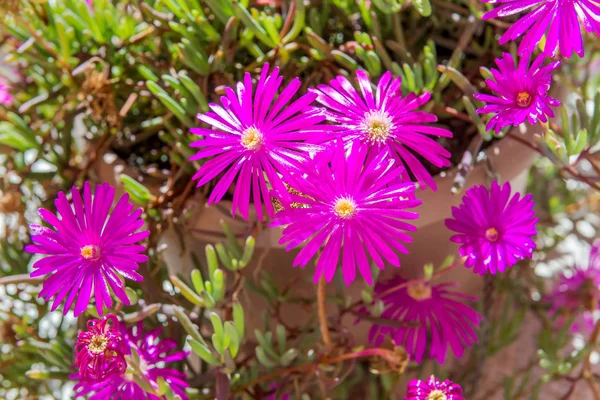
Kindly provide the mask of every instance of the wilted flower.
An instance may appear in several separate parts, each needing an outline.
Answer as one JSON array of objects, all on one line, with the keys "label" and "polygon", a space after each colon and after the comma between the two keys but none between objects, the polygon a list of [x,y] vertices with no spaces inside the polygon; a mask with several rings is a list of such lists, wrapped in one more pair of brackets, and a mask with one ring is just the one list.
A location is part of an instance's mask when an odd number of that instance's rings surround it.
[{"label": "wilted flower", "polygon": [[34,234],[31,238],[34,243],[25,247],[28,252],[48,255],[33,264],[32,278],[53,273],[44,283],[39,296],[47,300],[56,295],[51,307],[54,311],[66,297],[64,315],[74,305],[75,317],[85,311],[93,293],[98,314],[102,315],[105,304],[109,309],[112,305],[110,290],[125,304],[129,305],[122,277],[136,281],[142,281],[143,277],[137,273],[138,263],[147,261],[148,257],[140,253],[146,250],[145,246],[136,244],[149,235],[149,231],[139,231],[144,222],[140,217],[143,211],[141,208],[132,212],[133,205],[128,202],[128,194],[123,195],[110,213],[116,189],[107,184],[97,185],[93,197],[90,185],[87,181],[83,187],[83,201],[78,188],[72,188],[72,206],[63,192],[59,192],[55,204],[60,219],[48,210],[41,208],[39,214],[43,220],[52,226],[55,230],[35,224],[29,225]]},{"label": "wilted flower", "polygon": [[434,180],[415,154],[438,167],[450,166],[450,153],[440,144],[430,137],[452,137],[452,133],[448,130],[427,125],[438,120],[435,115],[422,111],[415,111],[418,107],[423,106],[430,98],[429,92],[418,95],[410,92],[406,97],[402,97],[400,77],[392,79],[392,73],[386,72],[379,81],[374,95],[370,81],[364,71],[358,69],[356,76],[362,97],[345,77],[339,76],[327,85],[319,85],[317,89],[312,89],[318,96],[317,101],[328,108],[328,118],[339,125],[332,130],[333,135],[342,139],[347,143],[355,143],[370,150],[369,159],[386,150],[389,157],[397,161],[398,165],[403,165],[407,167],[404,175],[407,179],[409,171],[423,187],[430,186],[434,191],[437,187]]},{"label": "wilted flower", "polygon": [[561,326],[569,319],[575,317],[570,328],[571,332],[590,333],[594,326],[595,320],[594,313],[599,310],[600,292],[600,241],[592,247],[587,268],[576,266],[567,272],[562,274],[559,280],[548,297],[551,304],[550,315],[558,314],[558,322]]},{"label": "wilted flower", "polygon": [[190,131],[204,138],[192,143],[192,147],[203,147],[190,160],[197,160],[214,157],[204,163],[192,179],[198,180],[198,187],[206,184],[222,172],[226,171],[212,191],[208,199],[208,204],[219,202],[229,189],[233,181],[238,177],[233,195],[232,214],[238,211],[247,220],[251,189],[258,219],[263,219],[262,202],[266,205],[267,213],[271,218],[274,214],[268,184],[282,196],[279,200],[287,204],[286,190],[283,182],[291,180],[291,175],[300,171],[303,163],[308,162],[310,153],[319,147],[303,142],[319,131],[319,123],[326,118],[321,111],[307,108],[317,96],[313,93],[309,93],[290,103],[291,98],[296,94],[302,84],[297,77],[277,96],[284,77],[279,76],[279,67],[269,73],[269,65],[265,63],[254,91],[251,75],[247,73],[237,87],[237,95],[232,88],[225,88],[225,96],[221,97],[221,105],[209,104],[212,111],[197,117],[216,129],[195,128]]},{"label": "wilted flower", "polygon": [[125,358],[125,343],[123,336],[119,330],[119,322],[115,316],[111,314],[100,320],[89,320],[87,324],[87,331],[78,333],[76,348],[76,364],[79,371],[79,377],[84,382],[91,383],[102,382],[114,375],[120,376],[125,373],[127,366]]},{"label": "wilted flower", "polygon": [[415,379],[408,383],[406,400],[464,400],[461,387],[449,380],[441,381],[432,375],[427,381],[423,381]]},{"label": "wilted flower", "polygon": [[[109,398],[113,400],[158,400],[163,398],[147,391],[156,391],[158,387],[158,379],[162,378],[167,382],[174,393],[184,399],[189,399],[184,390],[188,386],[185,373],[178,370],[166,367],[166,363],[181,361],[188,355],[185,351],[173,351],[178,346],[173,339],[160,339],[162,327],[147,332],[143,330],[143,322],[139,322],[135,327],[128,329],[121,325],[121,331],[125,339],[129,365],[126,373],[119,375],[112,375],[102,382],[91,384],[82,381],[75,388],[78,395],[83,396],[90,395],[89,400],[104,400]],[[136,357],[131,357],[133,349],[139,356],[139,363]],[[140,386],[139,382],[144,382],[147,390]]]},{"label": "wilted flower", "polygon": [[468,268],[474,268],[474,272],[483,275],[488,271],[492,274],[503,271],[512,266],[519,260],[531,257],[536,245],[533,238],[537,233],[534,203],[530,194],[521,198],[518,192],[510,199],[511,187],[507,181],[501,188],[497,182],[493,182],[490,191],[484,185],[478,185],[468,190],[463,198],[463,203],[458,207],[452,207],[452,215],[454,219],[445,219],[446,228],[459,233],[451,237],[451,241],[460,244],[459,252],[462,257],[467,257],[465,264]]},{"label": "wilted flower", "polygon": [[542,67],[545,56],[539,55],[529,68],[530,54],[521,57],[517,67],[510,53],[503,53],[502,58],[495,59],[499,70],[491,69],[494,79],[486,79],[486,85],[497,95],[475,94],[475,98],[488,104],[476,111],[480,114],[495,114],[487,124],[486,129],[494,129],[497,134],[503,127],[512,125],[517,126],[527,120],[532,124],[536,124],[538,120],[544,122],[548,121],[547,117],[554,117],[553,111],[550,107],[560,106],[560,101],[549,96],[548,91],[552,81],[552,71],[558,67],[561,62],[555,61]]},{"label": "wilted flower", "polygon": [[416,231],[415,227],[403,220],[417,218],[418,214],[404,210],[419,205],[420,201],[414,199],[414,184],[401,182],[402,168],[397,167],[392,157],[384,151],[367,161],[367,148],[359,146],[353,147],[346,158],[341,144],[336,144],[334,151],[321,154],[316,158],[314,168],[307,172],[306,178],[295,180],[294,186],[303,196],[292,195],[293,201],[309,207],[290,208],[278,213],[273,226],[287,225],[282,232],[281,244],[287,243],[287,251],[307,240],[306,246],[298,253],[293,266],[305,266],[323,245],[323,250],[318,260],[314,278],[317,283],[323,274],[328,283],[333,278],[341,252],[344,281],[349,284],[356,279],[356,267],[368,284],[373,284],[367,252],[379,268],[384,269],[384,259],[394,266],[401,266],[396,251],[408,253],[402,242],[410,242],[411,238],[404,231]]},{"label": "wilted flower", "polygon": [[[383,324],[374,323],[369,332],[369,341],[376,346],[380,346],[388,334],[395,344],[404,346],[412,359],[418,363],[422,363],[425,356],[436,360],[443,365],[445,358],[449,346],[456,357],[462,357],[465,349],[471,346],[478,341],[475,330],[482,320],[483,316],[462,302],[467,301],[476,301],[475,297],[450,290],[456,283],[443,283],[435,286],[429,282],[416,281],[407,283],[405,279],[399,276],[384,282],[378,282],[375,287],[375,294],[383,301],[384,311],[379,318],[399,322],[401,326],[391,326]],[[361,309],[361,313],[367,313],[367,309]],[[396,290],[399,285],[404,285]]]},{"label": "wilted flower", "polygon": [[11,105],[13,101],[13,97],[10,92],[10,86],[7,80],[2,77],[0,77],[0,105],[9,106]]},{"label": "wilted flower", "polygon": [[575,51],[581,58],[584,54],[584,49],[580,25],[580,22],[587,32],[600,35],[600,6],[596,0],[481,0],[487,3],[501,3],[498,7],[484,14],[483,19],[485,20],[518,14],[526,10],[531,9],[527,14],[512,25],[500,38],[500,44],[504,44],[511,40],[515,40],[523,36],[518,51],[520,55],[533,53],[545,35],[544,54],[555,57],[557,48],[563,57],[570,58]]}]

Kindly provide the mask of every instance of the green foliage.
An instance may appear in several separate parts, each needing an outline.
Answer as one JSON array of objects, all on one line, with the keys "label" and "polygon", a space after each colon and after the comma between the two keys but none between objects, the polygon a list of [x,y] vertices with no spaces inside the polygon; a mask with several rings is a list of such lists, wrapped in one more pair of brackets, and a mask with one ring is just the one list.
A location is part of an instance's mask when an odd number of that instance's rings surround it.
[{"label": "green foliage", "polygon": [[151,200],[152,196],[149,190],[143,185],[134,179],[127,175],[121,173],[120,178],[121,182],[133,201],[143,205],[147,205]]},{"label": "green foliage", "polygon": [[545,370],[545,374],[541,380],[547,382],[551,380],[554,375],[569,375],[577,365],[579,365],[583,360],[592,351],[592,347],[588,345],[576,351],[565,357],[560,355],[559,351],[567,346],[571,339],[568,331],[572,327],[573,318],[562,325],[558,332],[554,329],[543,329],[538,338],[538,343],[539,349],[537,353],[539,358],[539,365]]},{"label": "green foliage", "polygon": [[176,276],[170,276],[170,279],[173,284],[181,293],[185,298],[193,304],[211,309],[219,302],[223,300],[225,293],[225,276],[223,270],[218,267],[218,263],[214,247],[211,245],[207,245],[205,250],[208,269],[207,274],[209,279],[204,281],[200,269],[194,269],[191,274],[191,280],[194,288],[192,289]]},{"label": "green foliage", "polygon": [[[254,332],[259,345],[255,349],[256,356],[259,362],[264,366],[268,368],[273,368],[279,365],[285,367],[289,366],[297,357],[299,352],[294,348],[287,349],[286,340],[287,333],[285,328],[280,324],[276,326],[275,335],[271,332],[263,333],[257,329]],[[276,348],[273,343],[273,339],[276,339]]]}]

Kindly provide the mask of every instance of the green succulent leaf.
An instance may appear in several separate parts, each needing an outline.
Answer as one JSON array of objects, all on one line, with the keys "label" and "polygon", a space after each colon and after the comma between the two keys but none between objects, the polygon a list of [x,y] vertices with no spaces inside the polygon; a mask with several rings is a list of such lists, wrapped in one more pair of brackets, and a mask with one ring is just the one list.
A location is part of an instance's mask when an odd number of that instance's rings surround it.
[{"label": "green succulent leaf", "polygon": [[144,205],[148,204],[152,198],[150,191],[142,184],[133,178],[122,173],[119,177],[122,184],[127,192],[135,202]]}]

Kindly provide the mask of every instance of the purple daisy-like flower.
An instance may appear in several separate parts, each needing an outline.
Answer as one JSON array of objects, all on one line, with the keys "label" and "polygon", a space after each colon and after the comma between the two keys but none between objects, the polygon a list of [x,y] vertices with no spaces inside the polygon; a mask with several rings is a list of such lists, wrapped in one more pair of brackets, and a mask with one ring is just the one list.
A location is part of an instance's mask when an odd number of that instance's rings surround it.
[{"label": "purple daisy-like flower", "polygon": [[449,380],[441,381],[432,375],[427,381],[423,381],[415,379],[408,383],[406,400],[464,400],[462,389],[459,385],[454,383]]},{"label": "purple daisy-like flower", "polygon": [[47,301],[56,295],[51,307],[53,312],[65,298],[64,315],[74,304],[74,316],[78,315],[85,311],[93,293],[99,315],[103,314],[103,306],[113,307],[109,287],[121,302],[129,306],[129,300],[124,289],[123,277],[135,281],[142,281],[143,277],[137,273],[138,263],[147,261],[148,257],[140,253],[146,250],[145,246],[136,244],[149,235],[149,231],[139,231],[144,222],[140,217],[143,211],[141,208],[132,212],[133,206],[128,200],[128,194],[122,195],[111,213],[115,192],[113,187],[107,184],[97,185],[93,197],[90,185],[87,181],[83,187],[83,202],[79,189],[72,187],[72,205],[63,192],[59,192],[55,204],[59,217],[42,207],[38,212],[42,219],[55,229],[33,224],[29,226],[34,234],[30,239],[35,243],[24,247],[27,252],[47,255],[34,263],[31,278],[51,274],[44,282],[39,296]]},{"label": "purple daisy-like flower", "polygon": [[[184,389],[188,386],[185,373],[175,369],[169,368],[164,364],[180,361],[186,358],[188,352],[182,351],[174,351],[178,345],[171,339],[160,339],[162,327],[149,331],[143,331],[143,322],[139,322],[135,327],[128,329],[121,324],[121,330],[126,343],[127,355],[131,355],[131,349],[135,349],[139,357],[139,365],[130,365],[131,372],[118,375],[113,375],[104,381],[92,384],[81,381],[75,388],[78,396],[90,395],[89,400],[103,400],[109,398],[113,400],[165,400],[166,396],[158,396],[145,390],[134,380],[134,373],[138,379],[143,380],[154,391],[158,389],[158,379],[163,377],[175,394],[186,400],[189,399]],[[131,357],[128,358],[131,363]]]},{"label": "purple daisy-like flower", "polygon": [[563,273],[547,299],[551,304],[550,315],[558,315],[557,323],[560,327],[569,319],[575,317],[569,330],[574,333],[590,333],[593,329],[595,322],[594,313],[599,309],[600,291],[600,241],[592,247],[587,268],[576,266],[567,272]]},{"label": "purple daisy-like flower", "polygon": [[5,106],[9,106],[11,105],[13,101],[13,97],[10,92],[10,86],[7,80],[6,80],[2,77],[0,77],[0,104]]},{"label": "purple daisy-like flower", "polygon": [[200,114],[197,118],[216,129],[194,128],[191,132],[204,137],[192,143],[192,147],[203,147],[189,160],[197,160],[213,157],[202,165],[192,179],[198,180],[198,187],[206,184],[222,172],[226,171],[212,191],[208,199],[208,205],[220,201],[238,176],[233,195],[232,216],[238,211],[247,220],[251,189],[258,219],[262,219],[263,213],[261,203],[265,204],[268,216],[273,217],[274,211],[270,198],[269,185],[282,196],[279,200],[287,205],[287,193],[283,184],[291,179],[291,175],[302,170],[303,164],[309,162],[309,153],[320,148],[316,145],[303,142],[320,132],[319,123],[326,119],[322,111],[308,107],[318,95],[309,93],[290,103],[291,99],[299,90],[302,82],[296,77],[276,96],[283,80],[276,66],[269,74],[269,65],[265,63],[254,91],[251,75],[246,72],[243,82],[238,83],[236,94],[232,88],[225,88],[225,96],[221,97],[221,105],[210,104],[211,112]]},{"label": "purple daisy-like flower", "polygon": [[[407,282],[403,277],[396,277],[384,282],[378,282],[375,287],[375,293],[383,301],[384,310],[380,317],[385,320],[400,321],[406,325],[395,327],[374,323],[369,332],[369,341],[379,347],[388,334],[395,344],[404,346],[411,358],[418,363],[422,363],[425,356],[437,360],[439,364],[443,364],[449,346],[452,350],[455,356],[459,358],[463,355],[465,348],[471,347],[478,340],[475,331],[484,317],[463,302],[474,301],[478,298],[450,290],[457,283],[444,283],[436,285],[423,281]],[[364,307],[359,313],[369,313]]]},{"label": "purple daisy-like flower", "polygon": [[473,269],[474,272],[483,275],[488,271],[492,274],[502,272],[524,258],[531,258],[533,251],[536,247],[533,237],[537,234],[536,224],[538,220],[535,216],[534,203],[530,194],[522,197],[517,193],[511,198],[511,187],[507,181],[501,188],[497,182],[493,182],[490,191],[484,185],[477,185],[467,191],[460,206],[452,208],[452,215],[454,219],[446,219],[445,224],[447,228],[458,233],[451,237],[451,241],[460,244],[459,253],[462,257],[466,257],[465,266]]},{"label": "purple daisy-like flower", "polygon": [[127,366],[125,355],[124,341],[123,336],[119,330],[120,325],[115,315],[110,314],[101,320],[89,320],[87,324],[87,331],[78,333],[76,348],[76,363],[81,381],[89,383],[101,382],[109,378],[114,375],[121,375],[125,373]]},{"label": "purple daisy-like flower", "polygon": [[515,61],[509,53],[503,53],[502,58],[495,59],[499,70],[490,69],[494,79],[486,79],[486,85],[497,95],[475,94],[475,98],[488,104],[476,111],[480,114],[495,114],[487,124],[486,129],[494,129],[497,134],[503,127],[512,125],[517,126],[527,120],[532,124],[536,124],[538,120],[547,123],[549,117],[554,117],[554,112],[550,107],[560,106],[560,101],[549,96],[548,91],[552,81],[552,72],[560,65],[560,61],[555,61],[545,66],[542,66],[546,56],[541,55],[536,58],[529,68],[530,54],[520,58],[517,67]]},{"label": "purple daisy-like flower", "polygon": [[332,150],[321,154],[316,158],[314,168],[310,170],[304,178],[295,180],[294,187],[302,195],[292,195],[293,201],[301,206],[280,211],[271,226],[287,225],[283,230],[279,244],[287,244],[287,251],[306,241],[306,246],[297,254],[293,266],[305,266],[323,245],[323,250],[319,257],[314,277],[316,283],[323,275],[328,283],[333,278],[341,253],[344,281],[349,285],[356,277],[356,267],[368,284],[373,284],[367,253],[380,269],[384,269],[384,259],[398,268],[401,264],[396,252],[408,253],[402,242],[410,242],[411,238],[403,231],[415,231],[416,227],[404,221],[418,218],[418,214],[404,210],[419,205],[421,201],[414,199],[414,184],[401,182],[402,170],[385,151],[367,161],[368,148],[357,146],[352,148],[346,158],[342,145],[337,142]]},{"label": "purple daisy-like flower", "polygon": [[357,91],[346,77],[340,76],[330,82],[330,86],[320,85],[312,91],[318,94],[317,101],[328,108],[328,119],[339,125],[330,129],[333,136],[343,139],[345,143],[357,144],[370,150],[369,159],[384,151],[400,165],[406,165],[405,178],[408,178],[408,170],[423,187],[430,186],[433,190],[437,189],[434,179],[415,155],[416,154],[437,167],[450,166],[450,153],[431,137],[452,137],[452,133],[447,129],[426,125],[437,121],[437,117],[430,113],[415,110],[429,101],[430,93],[419,94],[409,93],[406,97],[402,97],[400,77],[392,78],[391,72],[386,72],[379,80],[375,93],[373,93],[370,80],[364,71],[358,69],[356,77],[362,96]]},{"label": "purple daisy-like flower", "polygon": [[594,0],[482,0],[483,2],[495,4],[500,3],[495,9],[486,13],[482,18],[485,20],[518,14],[526,10],[531,9],[527,14],[512,25],[501,37],[499,43],[503,44],[523,36],[518,51],[520,55],[534,52],[541,39],[545,36],[544,54],[555,57],[557,48],[562,56],[570,58],[574,52],[581,57],[585,54],[580,26],[580,22],[586,31],[600,36],[600,4]]}]

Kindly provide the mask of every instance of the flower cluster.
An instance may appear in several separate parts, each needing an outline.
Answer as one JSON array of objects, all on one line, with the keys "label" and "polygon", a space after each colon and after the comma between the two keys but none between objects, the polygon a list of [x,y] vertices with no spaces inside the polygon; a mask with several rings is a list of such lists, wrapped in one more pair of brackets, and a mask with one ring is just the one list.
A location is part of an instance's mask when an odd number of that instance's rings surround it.
[{"label": "flower cluster", "polygon": [[[275,197],[284,208],[275,218],[271,226],[284,226],[281,242],[289,248],[305,245],[296,258],[295,265],[304,266],[324,247],[317,260],[315,282],[323,275],[326,281],[332,280],[340,258],[345,281],[348,285],[356,278],[356,268],[368,283],[372,283],[369,258],[382,270],[386,261],[395,266],[401,265],[395,252],[407,252],[401,242],[410,242],[410,236],[401,231],[413,231],[414,227],[402,220],[417,218],[417,214],[404,210],[417,206],[411,176],[422,186],[436,187],[435,182],[414,154],[438,167],[449,166],[449,153],[431,137],[452,137],[451,131],[427,124],[437,121],[435,115],[415,110],[429,101],[429,94],[401,96],[400,80],[387,73],[382,76],[374,93],[367,74],[357,70],[356,80],[360,93],[347,78],[339,76],[327,85],[321,85],[283,109],[300,87],[297,78],[276,97],[282,81],[277,68],[270,72],[268,64],[263,67],[255,91],[249,73],[238,86],[237,96],[231,87],[226,89],[220,105],[211,104],[212,111],[198,118],[216,129],[196,128],[193,132],[204,137],[192,145],[202,148],[191,160],[214,157],[204,163],[195,177],[201,186],[223,173],[208,199],[209,204],[223,198],[236,176],[232,213],[238,211],[247,220],[251,188],[257,215],[261,220],[263,201],[269,217],[274,217],[274,209],[268,198]],[[557,105],[546,94],[554,64],[540,69],[543,58],[538,58],[528,74],[528,59],[523,58],[517,69],[508,64],[514,61],[506,55],[499,71],[493,71],[497,81],[487,83],[494,88],[506,81],[520,87],[499,100],[500,106],[488,106],[481,112],[498,112],[489,124],[497,129],[510,122],[545,120],[545,114],[552,114],[543,104]],[[487,264],[491,270],[503,270],[516,259],[532,253],[524,250],[485,261],[491,249],[471,246],[471,263]],[[511,238],[512,225],[503,222],[485,229],[500,229],[502,239],[495,249]],[[515,114],[508,104],[520,95],[528,107]],[[527,213],[515,222],[533,220]],[[519,247],[534,247],[530,239]],[[536,233],[531,230],[519,234],[530,237]],[[495,101],[494,97],[482,95],[481,100]],[[458,222],[469,224],[466,213]],[[314,99],[326,109],[310,105]],[[493,197],[481,205],[497,201]]]},{"label": "flower cluster", "polygon": [[[328,85],[322,85],[285,107],[301,86],[296,78],[276,97],[282,81],[277,68],[269,73],[269,64],[264,65],[255,90],[249,73],[238,86],[237,96],[231,87],[226,89],[220,105],[210,104],[212,111],[198,118],[216,129],[197,128],[192,131],[203,138],[192,145],[202,148],[191,160],[215,156],[204,163],[194,178],[203,186],[224,171],[208,200],[209,204],[223,198],[233,181],[238,177],[233,194],[233,215],[237,211],[247,219],[251,190],[257,215],[261,220],[263,201],[269,217],[274,217],[274,209],[269,199],[274,196],[285,209],[275,217],[274,226],[286,225],[281,242],[290,249],[306,242],[306,246],[296,258],[295,265],[305,266],[325,242],[324,250],[318,259],[315,282],[323,275],[328,282],[332,279],[341,253],[343,276],[348,285],[356,278],[356,268],[369,284],[372,283],[368,255],[380,268],[384,268],[384,260],[396,266],[401,265],[396,252],[407,252],[401,242],[410,242],[410,237],[404,231],[413,231],[414,227],[402,220],[417,218],[417,214],[405,210],[421,203],[414,198],[414,184],[408,181],[412,174],[418,182],[435,188],[435,182],[415,156],[415,152],[438,167],[449,166],[449,153],[438,143],[426,136],[453,136],[448,130],[426,125],[437,120],[433,114],[415,110],[429,100],[429,94],[401,96],[399,78],[392,79],[391,73],[383,75],[374,94],[369,79],[363,71],[357,71],[357,82],[362,94],[362,99],[347,78],[339,76]],[[327,109],[310,106],[315,99]]]},{"label": "flower cluster", "polygon": [[[164,364],[184,360],[188,353],[184,351],[174,351],[178,344],[172,339],[160,339],[162,327],[149,331],[144,331],[142,321],[130,329],[111,315],[100,321],[92,321],[88,323],[88,331],[80,333],[78,340],[79,352],[76,361],[80,381],[75,389],[78,396],[89,396],[89,400],[103,400],[109,398],[115,400],[158,400],[164,397],[154,394],[158,389],[158,380],[161,378],[168,383],[172,391],[183,399],[188,399],[185,389],[188,385],[185,379],[185,373],[168,367]],[[101,374],[88,374],[90,369],[95,369],[104,365],[106,369],[100,369]],[[110,319],[114,326],[109,329],[107,324]],[[79,357],[84,352],[92,355]]]},{"label": "flower cluster", "polygon": [[[478,342],[478,330],[484,318],[472,304],[478,299],[457,291],[455,283],[439,283],[429,268],[424,279],[408,280],[399,276],[378,280],[378,269],[407,266],[406,255],[423,210],[419,196],[442,185],[432,172],[452,167],[454,140],[448,120],[454,114],[468,124],[477,121],[463,137],[482,129],[476,114],[485,115],[486,129],[500,135],[521,123],[547,125],[561,104],[551,88],[564,57],[583,56],[585,40],[600,36],[600,0],[483,0],[484,20],[509,17],[514,22],[499,38],[500,45],[519,40],[516,56],[504,45],[490,70],[482,68],[484,93],[449,93],[445,84],[461,75],[450,68],[461,54],[489,56],[499,48],[488,41],[505,22],[477,30],[473,49],[440,19],[431,19],[453,37],[442,38],[443,56],[453,56],[439,81],[435,62],[426,64],[413,55],[432,25],[422,19],[408,25],[376,2],[335,2],[321,16],[306,8],[303,1],[201,2],[175,1],[111,4],[98,0],[36,4],[34,12],[17,15],[2,35],[2,51],[23,40],[16,52],[32,57],[21,86],[0,77],[0,118],[18,129],[0,133],[2,146],[25,148],[8,155],[8,184],[50,193],[56,182],[75,181],[71,192],[60,192],[38,211],[42,222],[30,225],[32,237],[25,250],[33,255],[29,281],[42,282],[39,294],[49,309],[78,317],[79,332],[74,349],[76,395],[93,400],[156,400],[242,396],[290,399],[289,384],[298,383],[295,392],[308,387],[302,380],[325,368],[313,368],[313,361],[345,372],[345,363],[357,354],[370,357],[380,351],[337,354],[356,345],[341,327],[341,319],[327,318],[323,286],[319,286],[319,324],[299,330],[283,324],[251,344],[242,342],[245,320],[236,303],[244,282],[238,267],[249,259],[251,251],[216,251],[228,270],[214,271],[217,255],[208,261],[209,280],[192,274],[193,293],[172,275],[170,287],[159,263],[145,269],[150,256],[158,258],[163,245],[148,253],[145,243],[156,243],[161,224],[184,217],[192,183],[206,190],[208,205],[230,200],[232,216],[269,222],[252,226],[258,230],[268,226],[281,228],[280,244],[298,252],[292,266],[303,268],[314,262],[313,282],[331,282],[337,277],[348,285],[359,281],[375,287],[365,289],[362,299],[347,307],[344,296],[336,296],[340,310],[370,324],[369,340],[376,348],[391,341],[403,372],[410,361],[443,363],[450,357],[461,357]],[[532,196],[514,192],[508,182],[470,187],[445,224],[469,274],[501,274],[535,253],[536,219]],[[143,211],[108,183],[81,183],[88,173],[72,174],[81,156],[69,141],[72,118],[80,126],[83,118],[92,135],[105,128],[119,139],[112,146],[140,144],[150,137],[161,145],[175,141],[179,152],[159,154],[161,169],[165,157],[174,167],[159,195],[148,203],[148,228]],[[561,277],[546,300],[549,319],[573,332],[588,333],[597,319],[600,295],[600,244],[593,246],[588,267],[575,266]],[[464,400],[470,393],[451,381],[433,377],[409,382],[405,400]],[[167,291],[184,296],[188,314],[147,294],[135,310],[125,308],[140,290],[136,283],[155,276]],[[192,165],[182,165],[180,154],[190,154],[175,138],[187,138],[182,126],[192,126],[189,115],[202,108],[189,159],[196,170],[190,182],[184,182]],[[263,281],[271,315],[279,316],[280,301],[298,302],[310,309],[312,300],[292,298],[287,291],[271,290],[271,281]],[[98,110],[119,109],[120,124],[87,118],[86,110],[75,103],[93,98]],[[29,186],[37,164],[57,160],[54,184]],[[321,336],[327,352],[314,357],[299,347],[303,332]],[[188,353],[162,331],[168,320],[170,333],[182,343],[190,333],[189,345],[207,364],[183,366]],[[16,346],[27,342],[25,320],[6,319]],[[452,4],[440,5],[453,21],[471,15]],[[210,328],[199,323],[210,316],[214,333],[213,342],[195,346]],[[403,26],[418,27],[418,40],[404,41]],[[157,64],[155,70],[138,65],[130,50]],[[336,377],[321,376],[321,389],[341,383]],[[295,378],[278,385],[268,381],[291,371]],[[231,87],[221,87],[243,68],[243,78]],[[92,71],[105,77],[96,82],[79,74]],[[381,46],[399,53],[401,68]],[[156,319],[129,324],[159,309]],[[205,107],[212,88],[222,97]],[[155,91],[161,84],[174,93],[172,98]],[[346,40],[363,25],[370,33]],[[215,378],[215,389],[202,387],[206,377]],[[190,391],[185,371],[193,371],[192,387]],[[81,81],[95,90],[78,91]],[[113,10],[133,16],[110,17]],[[270,3],[264,12],[251,6]],[[14,298],[25,299],[20,285]],[[282,369],[266,375],[263,367]],[[246,380],[241,367],[255,375]],[[343,345],[329,343],[329,333]],[[275,355],[265,343],[278,345]],[[579,111],[573,125],[586,117]],[[444,110],[441,124],[435,113]],[[236,240],[227,232],[232,249]],[[458,52],[447,47],[458,42]],[[415,94],[400,88],[413,86]]]},{"label": "flower cluster", "polygon": [[[278,68],[264,64],[256,82],[248,71],[235,88],[226,87],[219,103],[209,105],[210,111],[197,116],[205,126],[191,129],[198,139],[190,145],[198,150],[189,160],[202,163],[193,178],[199,187],[210,184],[209,206],[231,196],[232,214],[249,220],[252,202],[258,220],[271,219],[271,226],[282,227],[281,241],[288,250],[302,246],[293,265],[303,267],[316,258],[314,281],[332,281],[339,265],[346,285],[356,280],[357,271],[370,286],[374,283],[370,263],[383,270],[387,263],[400,268],[400,254],[409,252],[404,243],[410,243],[419,204],[416,188],[437,190],[436,181],[424,164],[449,168],[451,153],[442,146],[440,138],[452,139],[452,132],[435,124],[438,119],[427,106],[432,94],[401,93],[401,79],[385,71],[374,86],[366,72],[358,69],[354,81],[342,75],[299,96],[302,83],[298,77],[285,84]],[[63,313],[73,309],[75,317],[86,311],[93,296],[100,317],[113,306],[113,293],[125,306],[129,304],[124,280],[143,281],[136,269],[149,259],[141,242],[150,234],[143,229],[142,209],[134,210],[126,194],[115,201],[115,189],[107,184],[97,185],[94,191],[86,181],[81,191],[74,186],[70,200],[60,191],[55,202],[57,214],[41,208],[38,215],[53,228],[32,224],[32,243],[25,250],[45,256],[35,261],[31,277],[48,276],[39,295],[47,301],[53,298],[52,311],[64,303]],[[485,104],[476,112],[491,115],[486,128],[499,134],[505,127],[548,122],[560,102],[548,94],[559,60],[545,64],[546,57],[584,55],[580,23],[588,33],[600,34],[600,5],[594,0],[481,0],[501,4],[484,15],[484,20],[531,11],[509,28],[500,39],[500,44],[521,38],[518,59],[504,52],[484,83],[496,95],[474,94],[475,99]],[[162,328],[144,332],[143,321],[129,329],[112,313],[101,320],[88,320],[87,331],[79,334],[75,348],[79,382],[76,393],[95,399],[158,399],[158,380],[164,379],[176,395],[187,400],[185,374],[164,364],[184,360],[187,352],[175,350],[176,341],[160,339]],[[427,357],[444,363],[449,347],[457,358],[478,341],[476,331],[484,317],[465,303],[477,299],[452,290],[453,283],[434,284],[429,280],[408,281],[396,276],[388,281],[376,282],[373,294],[383,302],[383,311],[370,330],[369,339],[378,347],[389,336],[394,344],[404,346],[412,359],[421,364]],[[531,195],[512,194],[510,184],[493,182],[490,187],[476,186],[467,190],[460,207],[452,207],[452,218],[444,221],[467,267],[480,274],[504,272],[520,260],[533,257],[537,220]],[[584,331],[598,305],[600,255],[595,246],[587,269],[576,267],[571,275],[562,277],[551,297],[552,313],[572,311],[583,302],[587,306],[582,321],[573,327]],[[461,386],[432,377],[428,381],[413,380],[408,386],[407,400],[463,399]],[[7,82],[0,78],[0,104],[10,106],[13,100]],[[532,54],[544,36],[543,54]],[[366,306],[358,313],[366,318]],[[279,212],[273,202],[282,204]]]}]

